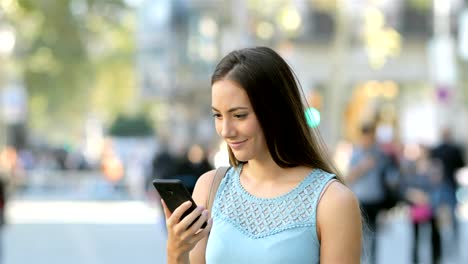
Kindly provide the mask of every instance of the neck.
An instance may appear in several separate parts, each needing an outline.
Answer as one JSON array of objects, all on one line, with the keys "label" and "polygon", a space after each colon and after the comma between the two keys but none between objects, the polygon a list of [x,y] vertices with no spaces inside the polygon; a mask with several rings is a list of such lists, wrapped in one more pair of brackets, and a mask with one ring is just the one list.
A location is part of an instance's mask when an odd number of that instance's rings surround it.
[{"label": "neck", "polygon": [[259,181],[273,181],[280,177],[284,174],[284,169],[277,165],[271,157],[270,159],[264,161],[254,160],[247,161],[249,162],[244,165],[243,171],[245,172],[245,176],[249,178],[253,178]]}]

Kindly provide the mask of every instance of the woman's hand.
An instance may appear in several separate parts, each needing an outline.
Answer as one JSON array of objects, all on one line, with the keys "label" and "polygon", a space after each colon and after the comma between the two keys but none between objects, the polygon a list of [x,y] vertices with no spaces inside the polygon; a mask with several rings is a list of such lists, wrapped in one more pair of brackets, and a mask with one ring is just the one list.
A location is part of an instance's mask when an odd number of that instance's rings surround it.
[{"label": "woman's hand", "polygon": [[[189,263],[189,252],[194,248],[198,241],[199,241],[208,235],[211,229],[212,223],[212,219],[209,219],[209,211],[200,206],[192,212],[182,219],[180,219],[184,212],[189,209],[191,205],[190,200],[184,203],[171,213],[163,201],[162,200],[168,233],[167,247],[168,263]],[[199,228],[207,221],[207,226],[203,229]],[[191,227],[190,225],[198,216],[199,218]]]}]

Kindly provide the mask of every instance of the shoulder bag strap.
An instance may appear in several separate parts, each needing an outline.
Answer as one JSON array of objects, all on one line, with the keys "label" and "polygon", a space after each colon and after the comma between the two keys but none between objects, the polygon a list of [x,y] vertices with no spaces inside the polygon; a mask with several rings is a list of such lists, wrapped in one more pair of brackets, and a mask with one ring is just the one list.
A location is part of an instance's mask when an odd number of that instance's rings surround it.
[{"label": "shoulder bag strap", "polygon": [[206,208],[207,209],[211,212],[211,211],[216,194],[219,186],[226,173],[229,168],[230,167],[221,167],[217,169],[212,181],[209,194],[207,201]]}]

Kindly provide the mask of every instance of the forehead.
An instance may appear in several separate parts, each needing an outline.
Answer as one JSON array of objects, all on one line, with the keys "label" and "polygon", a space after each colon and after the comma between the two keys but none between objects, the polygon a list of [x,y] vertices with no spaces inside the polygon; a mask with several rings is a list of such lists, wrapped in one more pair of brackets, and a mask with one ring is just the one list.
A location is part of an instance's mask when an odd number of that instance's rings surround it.
[{"label": "forehead", "polygon": [[250,107],[250,101],[246,92],[242,87],[235,82],[228,80],[221,80],[214,83],[212,87],[212,106],[220,110],[224,108],[229,108],[242,106],[246,107]]}]

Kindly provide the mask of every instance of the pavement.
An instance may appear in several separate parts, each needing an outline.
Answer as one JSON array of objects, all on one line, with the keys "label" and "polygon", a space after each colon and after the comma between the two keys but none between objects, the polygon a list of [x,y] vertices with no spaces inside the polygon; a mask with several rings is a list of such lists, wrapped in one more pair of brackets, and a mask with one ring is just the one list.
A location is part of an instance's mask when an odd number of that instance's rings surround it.
[{"label": "pavement", "polygon": [[161,215],[159,211],[143,202],[131,201],[111,202],[67,201],[12,201],[8,207],[8,223],[3,230],[3,264],[25,264],[29,263],[44,264],[66,263],[71,264],[102,264],[106,263],[121,264],[135,263],[144,264],[165,263],[165,234]]}]

